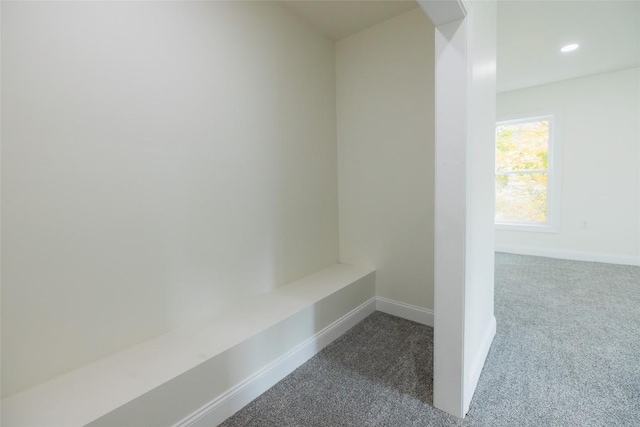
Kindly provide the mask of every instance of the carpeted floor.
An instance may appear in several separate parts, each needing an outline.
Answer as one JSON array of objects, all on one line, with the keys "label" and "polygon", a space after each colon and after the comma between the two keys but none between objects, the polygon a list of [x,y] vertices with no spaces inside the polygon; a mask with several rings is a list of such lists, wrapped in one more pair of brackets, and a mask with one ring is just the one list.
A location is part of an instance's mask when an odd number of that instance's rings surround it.
[{"label": "carpeted floor", "polygon": [[433,332],[431,328],[378,312],[372,315],[224,423],[224,427],[275,426],[332,426],[510,426],[640,426],[640,267],[633,267],[504,254],[496,254],[496,314],[498,330],[467,416],[463,421],[432,408],[432,368]]}]

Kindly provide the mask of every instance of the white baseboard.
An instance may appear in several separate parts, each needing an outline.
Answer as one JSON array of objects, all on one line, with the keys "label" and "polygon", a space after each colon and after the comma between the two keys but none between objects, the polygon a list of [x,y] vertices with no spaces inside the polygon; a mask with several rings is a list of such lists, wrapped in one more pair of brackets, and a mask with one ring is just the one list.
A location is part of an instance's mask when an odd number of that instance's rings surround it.
[{"label": "white baseboard", "polygon": [[373,297],[347,314],[260,370],[250,377],[238,384],[174,425],[174,427],[208,427],[217,426],[310,359],[328,345],[376,310],[433,327],[433,311],[412,305],[380,297]]},{"label": "white baseboard", "polygon": [[174,425],[174,427],[208,427],[217,426],[303,364],[329,344],[375,311],[377,298],[373,297],[368,300],[308,339],[240,383]]},{"label": "white baseboard", "polygon": [[539,256],[544,257],[582,261],[627,265],[640,266],[640,256],[634,256],[607,254],[588,252],[572,251],[556,249],[502,245],[497,244],[495,248],[496,252],[501,252],[525,255]]},{"label": "white baseboard", "polygon": [[377,297],[376,308],[379,311],[419,323],[433,327],[434,323],[434,314],[433,310],[426,309],[421,307],[381,297]]},{"label": "white baseboard", "polygon": [[496,332],[496,319],[493,317],[485,332],[480,346],[469,368],[468,385],[470,393],[465,393],[465,397],[464,414],[468,412],[472,397],[477,385],[483,368]]}]

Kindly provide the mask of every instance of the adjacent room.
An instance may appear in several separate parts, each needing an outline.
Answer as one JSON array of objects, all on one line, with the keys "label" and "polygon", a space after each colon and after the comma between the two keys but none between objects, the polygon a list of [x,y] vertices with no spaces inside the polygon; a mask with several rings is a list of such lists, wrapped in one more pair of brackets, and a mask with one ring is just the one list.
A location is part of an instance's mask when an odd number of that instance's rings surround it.
[{"label": "adjacent room", "polygon": [[640,3],[619,1],[597,2],[524,2],[499,2],[498,9],[496,163],[496,248],[495,307],[499,330],[477,396],[487,393],[495,401],[512,401],[499,425],[518,425],[523,419],[539,425],[640,425],[640,144]]},{"label": "adjacent room", "polygon": [[569,2],[431,0],[337,1],[16,1],[0,2],[1,274],[1,422],[5,427],[422,426],[640,425],[640,3],[619,1]]}]

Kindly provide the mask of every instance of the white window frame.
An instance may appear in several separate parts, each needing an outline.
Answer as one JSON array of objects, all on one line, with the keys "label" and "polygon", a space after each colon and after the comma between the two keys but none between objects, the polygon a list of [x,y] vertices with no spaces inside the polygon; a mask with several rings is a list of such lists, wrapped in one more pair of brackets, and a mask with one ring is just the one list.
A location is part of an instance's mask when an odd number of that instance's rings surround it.
[{"label": "white window frame", "polygon": [[[552,233],[559,233],[560,229],[560,156],[558,132],[559,125],[558,114],[544,113],[540,114],[522,114],[515,116],[502,117],[496,123],[496,131],[498,126],[505,125],[511,125],[544,120],[549,122],[548,160],[547,175],[547,223],[531,222],[517,222],[513,221],[495,222],[495,226],[496,230]],[[522,171],[522,173],[530,173],[536,171]]]}]

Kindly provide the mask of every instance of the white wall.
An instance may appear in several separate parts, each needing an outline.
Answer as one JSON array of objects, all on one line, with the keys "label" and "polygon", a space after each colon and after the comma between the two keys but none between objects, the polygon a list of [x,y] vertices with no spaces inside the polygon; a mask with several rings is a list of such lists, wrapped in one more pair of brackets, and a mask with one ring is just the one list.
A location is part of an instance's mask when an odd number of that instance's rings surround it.
[{"label": "white wall", "polygon": [[436,118],[435,271],[434,364],[434,407],[461,418],[466,415],[496,330],[493,296],[494,280],[494,234],[493,215],[494,181],[493,172],[494,158],[496,83],[496,1],[471,2],[466,16],[456,21],[439,25],[436,30],[436,102],[438,114]]},{"label": "white wall", "polygon": [[338,261],[334,43],[275,4],[256,2],[2,2],[2,8],[2,394],[8,395],[194,320],[216,314],[238,298],[258,294]]},{"label": "white wall", "polygon": [[[496,235],[497,250],[529,252],[540,255],[640,264],[640,121],[640,69],[636,68],[498,94],[498,118],[516,114],[548,112],[556,114],[560,131],[556,138],[561,154],[561,172],[560,229],[558,233],[536,233],[497,230]],[[587,227],[582,229],[582,221],[586,221]]]},{"label": "white wall", "polygon": [[467,160],[468,142],[469,71],[468,38],[469,18],[464,9],[460,9],[457,21],[438,23],[435,34],[436,70],[436,99],[437,111],[435,127],[435,211],[434,328],[434,386],[433,401],[434,407],[459,417],[463,417],[464,377],[465,280],[466,264],[467,199],[466,195],[468,164]]},{"label": "white wall", "polygon": [[433,309],[434,130],[434,28],[421,9],[417,8],[336,43],[337,115],[340,228],[340,258],[342,262],[376,267],[376,295],[428,309]]},{"label": "white wall", "polygon": [[497,2],[493,1],[473,2],[470,16],[470,28],[468,34],[468,54],[470,69],[468,96],[466,216],[465,270],[464,353],[464,398],[463,413],[467,412],[496,330],[496,320],[494,316],[494,189],[496,90],[496,36]]}]

